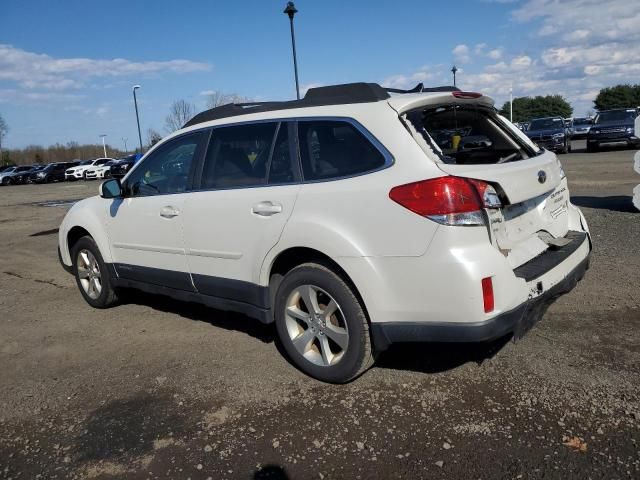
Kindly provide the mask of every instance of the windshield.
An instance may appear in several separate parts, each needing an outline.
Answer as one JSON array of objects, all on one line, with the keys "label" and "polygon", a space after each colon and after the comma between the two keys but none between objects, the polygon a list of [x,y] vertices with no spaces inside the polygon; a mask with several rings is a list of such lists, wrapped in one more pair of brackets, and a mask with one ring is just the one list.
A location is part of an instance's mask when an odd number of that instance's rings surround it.
[{"label": "windshield", "polygon": [[28,166],[24,166],[26,167],[19,167],[14,171],[18,172],[21,172],[28,171],[32,169],[32,167]]},{"label": "windshield", "polygon": [[532,120],[528,130],[560,129],[564,129],[564,122],[562,119],[554,118],[545,118],[543,119],[538,119]]},{"label": "windshield", "polygon": [[589,119],[575,119],[574,121],[574,125],[576,126],[589,125],[591,124],[591,120]]},{"label": "windshield", "polygon": [[627,122],[631,123],[635,118],[635,111],[630,111],[620,110],[618,111],[613,111],[603,112],[599,114],[596,118],[595,123],[597,124],[609,122]]}]

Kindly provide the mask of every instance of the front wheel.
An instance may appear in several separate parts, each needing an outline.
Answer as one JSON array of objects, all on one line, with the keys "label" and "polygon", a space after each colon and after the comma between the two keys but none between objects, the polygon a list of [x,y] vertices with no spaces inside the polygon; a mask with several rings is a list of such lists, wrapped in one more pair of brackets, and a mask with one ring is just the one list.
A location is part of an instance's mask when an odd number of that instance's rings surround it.
[{"label": "front wheel", "polygon": [[373,359],[368,323],[363,307],[350,286],[335,272],[323,265],[312,263],[307,263],[294,268],[285,275],[277,291],[275,301],[275,319],[278,335],[283,347],[294,365],[307,374],[322,381],[334,383],[345,383],[357,377],[372,365]]},{"label": "front wheel", "polygon": [[72,250],[73,268],[73,272],[79,289],[85,301],[95,308],[107,308],[116,304],[118,300],[116,293],[112,285],[109,271],[106,266],[96,244],[92,238],[88,236],[84,236],[77,242]]}]

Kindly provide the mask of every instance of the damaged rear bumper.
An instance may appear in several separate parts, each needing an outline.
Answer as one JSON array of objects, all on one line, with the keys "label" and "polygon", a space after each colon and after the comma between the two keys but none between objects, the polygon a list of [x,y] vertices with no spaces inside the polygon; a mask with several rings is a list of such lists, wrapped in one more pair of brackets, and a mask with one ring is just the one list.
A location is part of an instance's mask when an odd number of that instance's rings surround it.
[{"label": "damaged rear bumper", "polygon": [[[385,350],[391,343],[416,342],[482,342],[494,340],[509,335],[516,339],[521,338],[543,317],[548,307],[559,297],[572,290],[584,276],[589,267],[590,249],[589,244],[589,253],[560,281],[538,296],[533,296],[515,308],[500,314],[486,321],[473,323],[394,322],[384,323],[372,323],[370,327],[374,344],[377,350]],[[553,267],[558,265],[586,242],[590,242],[589,236],[585,233],[574,238],[575,245],[569,247],[572,251],[552,254],[555,258],[541,258],[536,273],[542,275]],[[532,270],[520,272],[521,278],[528,277],[531,281]]]}]

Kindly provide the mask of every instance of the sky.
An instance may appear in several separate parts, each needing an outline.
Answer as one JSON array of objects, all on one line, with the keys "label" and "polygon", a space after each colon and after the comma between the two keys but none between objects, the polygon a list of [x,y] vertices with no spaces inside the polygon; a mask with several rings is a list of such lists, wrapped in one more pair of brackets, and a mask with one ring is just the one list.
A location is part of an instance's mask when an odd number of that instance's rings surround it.
[{"label": "sky", "polygon": [[[111,0],[104,2],[69,0],[3,0],[0,18],[0,113],[10,128],[2,147],[21,148],[31,144],[48,145],[60,142],[98,143],[104,133],[108,143],[123,149],[125,138],[130,151],[138,142],[131,86],[141,84],[137,93],[144,142],[149,127],[167,135],[163,122],[173,101],[183,99],[195,104],[198,111],[205,109],[208,91],[238,94],[256,100],[282,100],[295,98],[289,22],[283,11],[286,1],[246,0],[240,2]],[[511,85],[515,96],[561,94],[573,104],[575,116],[583,116],[593,108],[593,101],[601,87],[624,83],[640,83],[640,0],[460,0],[456,2],[356,0],[297,0],[295,23],[301,93],[313,86],[361,81],[376,82],[389,87],[410,88],[422,81],[425,85],[451,85],[451,66],[456,64],[458,87],[491,95],[499,106],[508,99]]]}]

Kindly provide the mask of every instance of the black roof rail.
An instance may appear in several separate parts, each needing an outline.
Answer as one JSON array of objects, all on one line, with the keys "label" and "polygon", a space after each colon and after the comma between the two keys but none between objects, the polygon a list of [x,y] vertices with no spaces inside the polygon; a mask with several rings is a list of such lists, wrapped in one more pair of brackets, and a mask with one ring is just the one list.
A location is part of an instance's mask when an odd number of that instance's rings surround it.
[{"label": "black roof rail", "polygon": [[185,124],[183,128],[195,125],[203,122],[247,114],[289,109],[329,105],[351,104],[375,102],[389,98],[389,92],[376,83],[368,83],[361,82],[355,83],[310,88],[301,100],[262,102],[251,102],[239,104],[228,104],[203,111],[195,116]]},{"label": "black roof rail", "polygon": [[419,83],[411,89],[406,90],[394,88],[385,88],[386,91],[392,93],[398,93],[403,94],[410,93],[433,92],[447,92],[460,91],[460,89],[454,86],[444,86],[428,87],[424,87],[423,83]]}]

